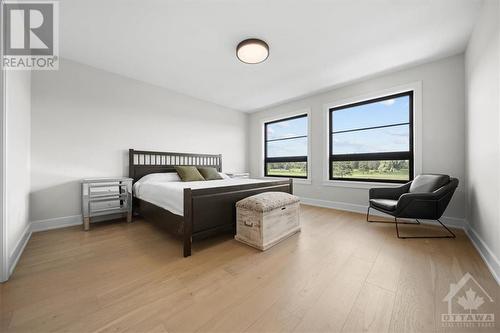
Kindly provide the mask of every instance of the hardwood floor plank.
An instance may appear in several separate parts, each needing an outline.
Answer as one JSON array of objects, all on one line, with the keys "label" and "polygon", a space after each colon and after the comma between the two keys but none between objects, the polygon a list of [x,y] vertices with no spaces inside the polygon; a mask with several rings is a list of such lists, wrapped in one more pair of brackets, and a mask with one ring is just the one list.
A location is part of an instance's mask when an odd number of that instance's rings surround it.
[{"label": "hardwood floor plank", "polygon": [[[262,254],[267,256],[266,260],[261,260],[255,264],[253,269],[237,276],[236,280],[229,284],[217,293],[208,298],[198,302],[186,312],[180,314],[170,318],[166,324],[167,329],[171,332],[197,330],[207,323],[215,316],[223,316],[225,311],[249,297],[253,292],[257,292],[259,288],[274,280],[283,283],[279,278],[281,275],[286,280],[293,276],[293,268],[307,258],[302,254],[312,252],[319,254],[324,251],[324,247],[317,245],[322,243],[311,244],[302,234],[291,237],[291,238]],[[335,225],[331,223],[327,223],[321,229],[324,231],[318,236],[317,240],[327,239],[329,235],[328,229],[334,229]],[[201,314],[194,319],[188,319],[194,317],[194,313]],[[278,252],[271,257],[272,251]],[[298,238],[298,242],[293,240]],[[299,249],[304,252],[298,252]]]},{"label": "hardwood floor plank", "polygon": [[[198,330],[202,332],[240,332],[248,329],[253,323],[261,321],[260,317],[269,311],[270,308],[281,299],[285,298],[291,294],[295,294],[297,290],[302,290],[303,286],[308,283],[311,278],[317,276],[332,260],[337,261],[336,254],[331,247],[323,250],[321,255],[302,257],[297,257],[297,261],[288,265],[285,270],[274,275],[272,279],[266,284],[261,286],[247,298],[237,304],[233,304],[228,311],[215,316]],[[337,230],[337,226],[333,226],[329,232],[323,235],[326,238],[333,238],[333,234]]]},{"label": "hardwood floor plank", "polygon": [[434,296],[435,292],[435,287],[433,282],[434,276],[431,264],[431,260],[427,249],[429,240],[419,239],[414,241],[406,242],[401,249],[403,253],[403,266],[401,270],[400,277],[396,294],[396,298],[389,331],[394,332],[426,332],[435,331],[436,325]]},{"label": "hardwood floor plank", "polygon": [[340,272],[331,280],[329,285],[324,289],[320,297],[310,309],[308,310],[299,324],[293,331],[296,332],[340,332],[347,318],[355,301],[363,286],[367,276],[373,264],[357,257],[352,255],[343,266]]},{"label": "hardwood floor plank", "polygon": [[347,240],[341,236],[344,230],[350,230],[349,219],[344,216],[340,215],[335,220],[337,226],[327,237],[330,241],[332,250],[328,258],[320,265],[310,272],[308,278],[303,281],[278,300],[260,317],[245,331],[252,332],[275,332],[290,331],[297,326],[304,316],[307,311],[311,308],[320,297],[327,286],[330,285],[332,278],[339,274],[356,247],[355,243]]},{"label": "hardwood floor plank", "polygon": [[387,332],[389,328],[390,320],[395,299],[395,293],[370,283],[366,282],[360,292],[345,324],[342,329],[343,332]]},{"label": "hardwood floor plank", "polygon": [[385,289],[389,291],[396,292],[402,265],[403,255],[399,248],[401,240],[394,237],[389,236],[384,239],[384,243],[381,248],[367,279],[367,282]]}]

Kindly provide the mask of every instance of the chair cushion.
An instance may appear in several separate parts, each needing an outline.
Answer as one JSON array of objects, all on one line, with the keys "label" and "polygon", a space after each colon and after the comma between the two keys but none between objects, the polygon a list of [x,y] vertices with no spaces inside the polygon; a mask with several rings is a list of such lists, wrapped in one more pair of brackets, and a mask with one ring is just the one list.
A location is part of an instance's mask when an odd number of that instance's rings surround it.
[{"label": "chair cushion", "polygon": [[370,199],[370,201],[371,205],[385,210],[391,211],[395,210],[398,202],[397,200],[383,199]]},{"label": "chair cushion", "polygon": [[448,175],[432,174],[423,174],[417,176],[412,182],[409,191],[411,193],[429,193],[433,192],[438,189],[450,182],[450,178]]}]

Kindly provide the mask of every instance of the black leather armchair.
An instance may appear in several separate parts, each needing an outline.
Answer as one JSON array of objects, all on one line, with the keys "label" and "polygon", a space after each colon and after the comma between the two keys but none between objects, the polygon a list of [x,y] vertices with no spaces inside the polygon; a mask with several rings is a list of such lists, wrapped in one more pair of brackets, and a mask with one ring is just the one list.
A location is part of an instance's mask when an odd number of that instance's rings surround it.
[{"label": "black leather armchair", "polygon": [[[367,213],[367,222],[386,222],[384,221],[370,221],[369,218],[370,209],[374,209],[393,216],[398,238],[455,238],[455,234],[439,220],[447,207],[459,183],[458,179],[446,175],[432,174],[424,174],[418,176],[412,181],[405,184],[399,187],[387,188],[372,188],[369,192],[369,205]],[[420,224],[419,219],[436,220],[451,234],[444,236],[400,236],[399,231],[398,224]],[[404,222],[398,222],[398,218],[416,219],[416,223]]]}]

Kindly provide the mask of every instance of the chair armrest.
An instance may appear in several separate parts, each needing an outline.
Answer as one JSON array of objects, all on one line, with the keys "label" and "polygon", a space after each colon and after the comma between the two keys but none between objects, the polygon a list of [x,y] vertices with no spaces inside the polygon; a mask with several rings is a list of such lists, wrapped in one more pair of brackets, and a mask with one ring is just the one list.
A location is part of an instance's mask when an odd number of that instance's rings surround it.
[{"label": "chair armrest", "polygon": [[369,199],[387,199],[398,200],[399,197],[404,194],[408,192],[409,188],[410,188],[411,182],[409,182],[399,187],[381,188],[371,188],[369,191]]},{"label": "chair armrest", "polygon": [[431,219],[438,219],[442,216],[458,185],[458,179],[453,178],[450,182],[433,192],[427,193],[405,193],[399,198],[396,209],[396,215],[400,217]]},{"label": "chair armrest", "polygon": [[396,208],[396,215],[400,217],[423,218],[428,218],[433,219],[437,212],[439,197],[436,193],[404,193],[399,199]]},{"label": "chair armrest", "polygon": [[432,201],[436,201],[440,198],[439,197],[436,193],[430,192],[432,193],[406,193],[400,196],[397,206],[398,209],[406,207],[408,204],[415,200]]}]

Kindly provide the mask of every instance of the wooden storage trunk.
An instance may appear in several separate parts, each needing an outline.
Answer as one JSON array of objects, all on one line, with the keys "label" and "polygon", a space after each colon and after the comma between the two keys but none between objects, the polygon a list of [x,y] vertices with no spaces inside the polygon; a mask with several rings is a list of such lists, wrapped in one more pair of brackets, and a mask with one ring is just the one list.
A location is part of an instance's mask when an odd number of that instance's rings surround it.
[{"label": "wooden storage trunk", "polygon": [[235,239],[239,241],[261,250],[265,250],[269,248],[290,236],[300,231],[299,210],[299,198],[290,194],[282,192],[266,192],[240,200],[236,203],[237,215],[237,230]]}]

